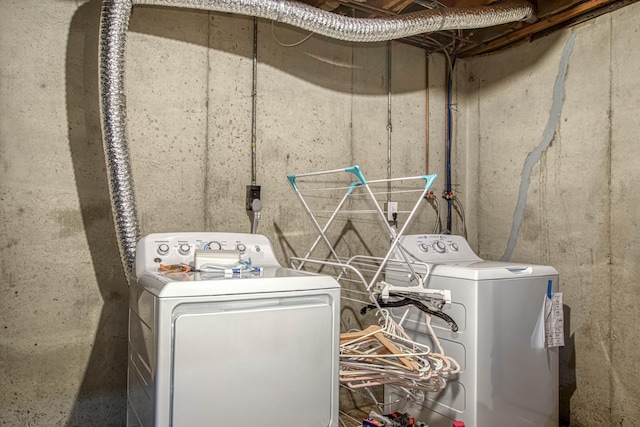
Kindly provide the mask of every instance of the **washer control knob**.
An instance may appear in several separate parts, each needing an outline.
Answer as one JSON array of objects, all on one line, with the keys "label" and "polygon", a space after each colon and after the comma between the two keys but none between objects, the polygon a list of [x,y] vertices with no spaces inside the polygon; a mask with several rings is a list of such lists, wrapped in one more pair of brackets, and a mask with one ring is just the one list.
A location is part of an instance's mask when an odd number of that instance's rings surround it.
[{"label": "washer control knob", "polygon": [[239,243],[236,245],[236,249],[242,253],[244,253],[246,250],[246,245],[243,244],[243,243]]},{"label": "washer control knob", "polygon": [[217,241],[210,241],[206,246],[206,248],[209,250],[220,250],[222,247],[221,243]]},{"label": "washer control knob", "polygon": [[167,255],[169,252],[170,248],[168,244],[164,243],[161,243],[157,248],[157,253],[162,256]]},{"label": "washer control knob", "polygon": [[445,244],[441,241],[436,241],[433,245],[434,250],[439,253],[444,253],[446,249],[446,248]]},{"label": "washer control knob", "polygon": [[425,252],[427,252],[429,247],[428,243],[424,242],[421,242],[418,247],[420,251]]},{"label": "washer control knob", "polygon": [[181,244],[180,244],[178,248],[178,252],[179,254],[184,256],[189,254],[191,248],[189,244],[185,243]]},{"label": "washer control knob", "polygon": [[452,251],[458,251],[459,248],[458,245],[454,242],[450,244],[450,247]]}]

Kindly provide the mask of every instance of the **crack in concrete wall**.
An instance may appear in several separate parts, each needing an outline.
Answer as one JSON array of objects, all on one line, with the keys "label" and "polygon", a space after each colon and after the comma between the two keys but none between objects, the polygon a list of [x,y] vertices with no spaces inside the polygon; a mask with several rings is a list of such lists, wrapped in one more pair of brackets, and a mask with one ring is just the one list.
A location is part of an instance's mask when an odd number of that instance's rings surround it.
[{"label": "crack in concrete wall", "polygon": [[526,205],[527,194],[530,183],[531,173],[534,167],[540,160],[542,156],[553,140],[564,102],[564,85],[567,74],[569,61],[575,42],[575,33],[572,31],[565,45],[560,63],[559,71],[554,85],[552,106],[550,110],[548,122],[543,133],[541,142],[534,150],[529,153],[525,161],[521,178],[518,198],[513,217],[512,227],[505,251],[501,258],[501,261],[509,261],[515,248],[524,213],[524,209]]}]

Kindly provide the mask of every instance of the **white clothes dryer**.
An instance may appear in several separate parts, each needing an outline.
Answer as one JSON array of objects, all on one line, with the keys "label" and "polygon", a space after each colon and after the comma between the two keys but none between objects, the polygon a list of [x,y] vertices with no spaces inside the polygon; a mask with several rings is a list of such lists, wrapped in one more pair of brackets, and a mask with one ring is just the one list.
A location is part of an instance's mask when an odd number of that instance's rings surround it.
[{"label": "white clothes dryer", "polygon": [[[338,427],[339,312],[340,290],[336,280],[326,276],[284,268],[278,263],[269,240],[262,235],[204,232],[153,234],[142,238],[137,245],[136,276],[130,287],[129,350],[127,426],[151,427],[245,426],[249,425]],[[159,266],[185,264],[193,268],[197,262],[196,253],[207,263],[212,259],[239,260],[252,269],[236,270],[230,267],[214,272],[161,271]]]},{"label": "white clothes dryer", "polygon": [[[443,320],[433,316],[432,324],[445,353],[458,361],[463,371],[450,379],[442,391],[427,394],[422,402],[410,401],[404,410],[430,427],[451,427],[454,420],[463,421],[466,427],[509,427],[513,426],[558,427],[558,347],[546,348],[544,343],[543,304],[548,291],[557,292],[559,276],[554,268],[547,266],[482,260],[473,252],[464,237],[453,235],[408,235],[400,238],[399,244],[403,247],[419,273],[426,274],[428,265],[430,271],[424,287],[434,289],[450,290],[452,303],[444,306],[443,311],[457,323],[457,333]],[[402,325],[414,340],[435,347],[427,328],[424,314],[415,307],[390,309],[396,321],[406,316]],[[409,286],[407,273],[387,270],[386,281],[398,285]],[[385,401],[390,404],[404,398],[404,392],[391,388],[385,388]]]}]

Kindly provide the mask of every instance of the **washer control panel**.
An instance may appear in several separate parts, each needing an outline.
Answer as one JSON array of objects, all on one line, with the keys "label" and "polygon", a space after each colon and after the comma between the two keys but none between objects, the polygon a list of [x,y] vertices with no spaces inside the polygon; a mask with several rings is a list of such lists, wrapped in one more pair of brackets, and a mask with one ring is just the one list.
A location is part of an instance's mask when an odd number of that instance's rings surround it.
[{"label": "washer control panel", "polygon": [[184,233],[158,233],[145,236],[138,241],[136,248],[136,276],[140,277],[145,271],[157,271],[160,265],[185,264],[194,267],[195,253],[202,250],[209,251],[227,252],[236,257],[238,253],[242,261],[250,258],[253,265],[263,267],[280,267],[270,242],[265,236],[257,234],[212,232],[186,232]]},{"label": "washer control panel", "polygon": [[426,234],[428,235],[411,235],[401,236],[399,243],[410,256],[414,260],[432,263],[439,263],[461,261],[479,261],[480,259],[473,251],[464,237],[457,235]]}]

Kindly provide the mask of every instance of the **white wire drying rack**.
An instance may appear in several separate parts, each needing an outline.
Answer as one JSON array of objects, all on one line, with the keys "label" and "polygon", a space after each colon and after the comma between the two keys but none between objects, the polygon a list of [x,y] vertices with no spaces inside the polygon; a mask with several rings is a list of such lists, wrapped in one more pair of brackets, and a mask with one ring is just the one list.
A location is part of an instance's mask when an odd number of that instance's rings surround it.
[{"label": "white wire drying rack", "polygon": [[[373,322],[367,327],[353,328],[343,322],[340,343],[340,384],[351,392],[367,397],[380,413],[387,413],[402,409],[408,400],[423,401],[426,393],[439,391],[446,386],[446,378],[458,372],[460,367],[455,360],[445,355],[431,327],[430,313],[437,313],[446,302],[450,302],[450,296],[442,292],[426,289],[423,285],[430,271],[428,264],[413,260],[399,243],[400,238],[410,226],[437,176],[428,175],[367,181],[358,165],[342,169],[287,175],[290,184],[312,223],[318,235],[303,257],[290,257],[292,268],[300,269],[313,266],[316,270],[331,270],[342,287],[343,306],[361,306],[360,313],[364,314],[371,309],[374,314]],[[401,326],[404,317],[397,323],[381,305],[389,296],[390,287],[396,292],[399,288],[384,282],[389,271],[406,276],[408,285],[399,290],[417,300],[425,301],[425,321],[438,349],[434,349],[411,339]],[[345,215],[351,219],[358,216],[366,216],[365,227],[375,222],[381,225],[385,238],[384,256],[376,256],[370,253],[361,253],[350,244],[348,256],[340,256],[335,246],[340,237],[328,234],[338,217]],[[408,209],[400,212],[404,223],[398,232],[397,217],[391,219],[381,205],[381,198],[389,201],[400,194],[409,196]],[[380,386],[396,388],[406,398],[396,402],[383,402],[379,392]],[[341,424],[345,426],[362,421],[341,412]],[[326,177],[344,174],[348,174],[349,181],[339,180],[341,185],[328,185],[337,181]],[[325,205],[312,209],[308,201],[311,197],[322,199]],[[324,242],[327,257],[311,257],[318,252]],[[308,191],[299,189],[309,181],[316,185]],[[360,245],[363,252],[372,252],[372,248]],[[318,196],[329,191],[334,192],[332,197]],[[324,216],[327,221],[321,226],[319,219]]]}]

